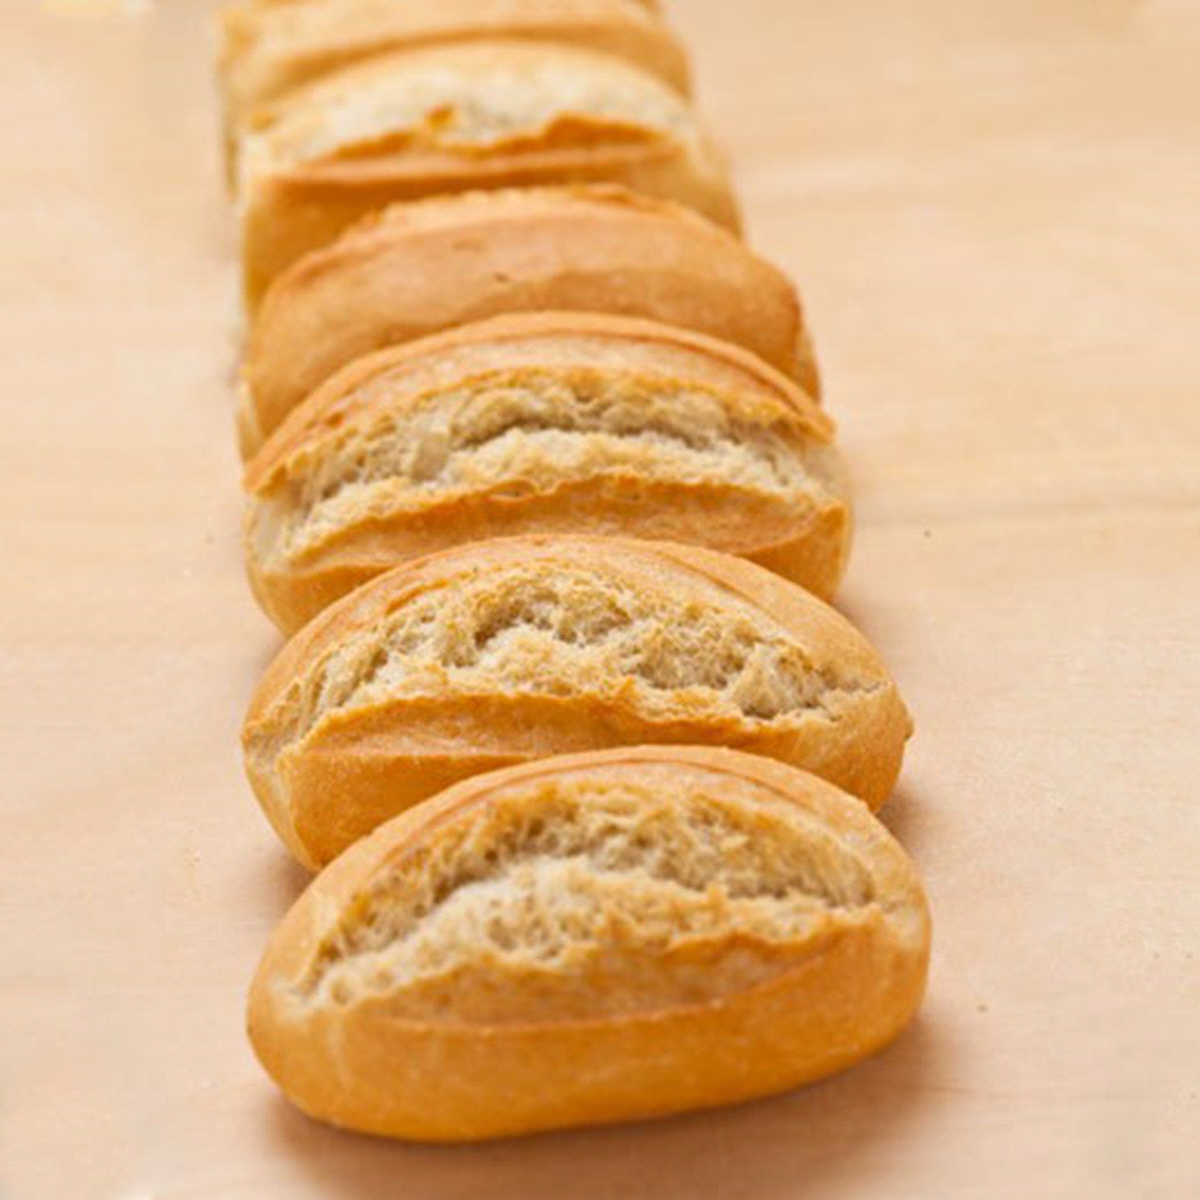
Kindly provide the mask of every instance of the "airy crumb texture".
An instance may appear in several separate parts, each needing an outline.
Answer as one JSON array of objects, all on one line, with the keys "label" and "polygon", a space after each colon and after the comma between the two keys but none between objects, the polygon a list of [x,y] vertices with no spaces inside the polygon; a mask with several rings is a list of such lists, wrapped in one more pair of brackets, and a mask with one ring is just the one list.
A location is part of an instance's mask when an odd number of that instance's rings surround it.
[{"label": "airy crumb texture", "polygon": [[827,599],[838,587],[853,528],[848,480],[829,418],[794,382],[736,345],[659,323],[631,317],[569,312],[524,312],[472,323],[355,359],[294,411],[247,468],[246,557],[252,586],[265,611],[285,630],[296,630],[329,604],[384,571],[438,550],[503,536],[563,533],[634,537],[703,546],[751,559]]},{"label": "airy crumb texture", "polygon": [[343,71],[297,93],[246,140],[247,159],[285,166],[328,158],[377,153],[398,136],[427,150],[473,152],[552,134],[558,122],[585,118],[615,141],[667,135],[686,142],[700,137],[695,119],[683,98],[659,80],[608,56],[567,48],[507,42],[455,45],[389,55]]},{"label": "airy crumb texture", "polygon": [[[423,513],[467,495],[517,498],[551,491],[566,484],[622,476],[677,485],[685,495],[724,487],[734,494],[788,506],[798,524],[816,507],[844,501],[841,462],[823,440],[812,437],[782,403],[740,401],[670,376],[580,367],[487,371],[415,397],[403,395],[404,368],[392,379],[374,378],[342,406],[372,405],[349,425],[310,439],[259,495],[251,509],[251,539],[267,563],[308,555],[354,523]],[[390,389],[402,391],[393,404],[376,400]],[[639,513],[629,517],[635,529]]]},{"label": "airy crumb texture", "polygon": [[687,63],[682,50],[661,23],[637,0],[295,0],[287,4],[240,4],[222,13],[222,71],[228,115],[236,126],[264,104],[337,68],[387,51],[470,40],[488,36],[517,37],[588,46],[627,58],[660,75],[683,91],[687,84]]},{"label": "airy crumb texture", "polygon": [[809,593],[752,563],[694,545],[579,535],[544,535],[473,542],[389,570],[333,604],[292,639],[263,676],[242,726],[247,773],[276,830],[301,861],[319,866],[388,818],[473,774],[557,754],[647,743],[731,746],[810,770],[877,809],[892,792],[913,723],[879,655],[846,620]]},{"label": "airy crumb texture", "polygon": [[329,243],[359,218],[392,202],[451,192],[529,185],[605,182],[624,184],[635,191],[683,202],[737,233],[742,225],[725,158],[686,103],[667,83],[613,56],[573,47],[514,40],[467,42],[385,55],[347,68],[287,95],[256,115],[253,128],[241,141],[237,167],[245,299],[253,311],[273,279],[304,255]]},{"label": "airy crumb texture", "polygon": [[[617,1004],[623,1013],[711,999],[751,985],[781,968],[772,950],[803,945],[891,900],[879,895],[868,848],[761,784],[685,765],[634,764],[513,784],[419,835],[358,893],[320,945],[296,992],[305,1004],[352,1005],[373,994],[397,998],[405,1015],[451,1020],[462,1016],[433,984],[466,971],[550,975],[559,982],[560,1015]],[[598,970],[587,995],[573,997],[572,978]],[[720,939],[724,953],[669,966]],[[485,1001],[492,1018],[506,1012],[503,995]]]},{"label": "airy crumb texture", "polygon": [[835,663],[817,667],[796,640],[761,612],[695,577],[687,579],[694,595],[681,597],[672,589],[672,575],[627,579],[604,566],[512,561],[461,569],[439,585],[420,588],[392,605],[381,619],[342,638],[319,662],[309,665],[289,691],[302,699],[280,731],[277,754],[328,720],[396,698],[429,696],[506,694],[591,695],[622,702],[651,719],[734,719],[748,723],[786,722],[809,717],[837,721],[839,701],[879,685]]},{"label": "airy crumb texture", "polygon": [[259,1058],[291,1099],[310,1114],[346,1127],[407,1138],[459,1141],[652,1116],[769,1095],[853,1065],[893,1039],[916,1012],[924,987],[931,935],[926,900],[913,863],[862,803],[813,775],[752,755],[711,748],[642,746],[549,758],[469,779],[385,824],[333,862],[295,904],[271,940],[251,990],[247,1027]]}]

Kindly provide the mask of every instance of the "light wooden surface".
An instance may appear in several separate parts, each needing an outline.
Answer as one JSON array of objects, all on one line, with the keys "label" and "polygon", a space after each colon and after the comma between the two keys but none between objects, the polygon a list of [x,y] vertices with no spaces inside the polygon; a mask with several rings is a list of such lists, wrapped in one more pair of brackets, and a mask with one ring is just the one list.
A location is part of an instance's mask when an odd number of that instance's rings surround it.
[{"label": "light wooden surface", "polygon": [[843,1077],[775,1101],[665,1123],[462,1150],[397,1147],[317,1128],[281,1102],[253,1062],[241,1032],[243,992],[266,935],[301,886],[242,784],[236,734],[245,697],[276,643],[242,586],[229,384],[234,348],[230,219],[219,181],[203,2],[164,0],[132,16],[47,15],[29,0],[0,14],[6,164],[0,175],[0,347],[3,353],[3,807],[0,1194],[7,1200],[271,1200],[498,1197],[795,1200],[1190,1199],[1200,1195],[1200,175],[1200,8],[1191,0],[675,0],[674,11],[696,54],[704,104],[735,150],[754,240],[801,280],[860,491],[861,534],[843,605],[885,649],[920,724],[904,783],[886,816],[925,870],[937,920],[932,988],[920,1023],[884,1057]]}]

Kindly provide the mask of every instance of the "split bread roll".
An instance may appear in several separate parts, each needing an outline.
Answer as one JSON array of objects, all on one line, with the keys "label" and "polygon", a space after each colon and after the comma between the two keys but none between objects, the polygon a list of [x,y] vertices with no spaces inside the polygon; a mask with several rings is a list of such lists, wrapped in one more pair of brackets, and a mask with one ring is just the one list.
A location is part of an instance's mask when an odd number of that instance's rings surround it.
[{"label": "split bread roll", "polygon": [[580,46],[611,54],[654,74],[685,95],[690,87],[686,54],[663,22],[640,0],[293,0],[285,4],[251,0],[225,9],[221,21],[220,77],[228,146],[232,149],[256,112],[298,88],[340,68],[389,51],[489,37],[516,38]]},{"label": "split bread roll", "polygon": [[569,310],[643,317],[718,337],[750,350],[818,396],[819,382],[795,289],[780,271],[751,253],[738,239],[680,206],[633,195],[622,188],[598,186],[557,189],[515,189],[398,204],[357,224],[330,246],[308,255],[283,274],[268,292],[250,336],[241,381],[239,435],[244,455],[253,453],[291,410],[338,369],[363,354],[491,316],[520,311]]},{"label": "split bread roll", "polygon": [[385,820],[469,775],[559,753],[650,743],[726,745],[808,768],[877,808],[892,790],[912,725],[897,689],[876,652],[844,618],[810,594],[753,564],[717,552],[665,543],[575,536],[515,538],[472,544],[405,565],[374,580],[325,611],[289,642],[262,678],[242,730],[248,777],[275,830],[303,864],[322,865]]},{"label": "split bread roll", "polygon": [[641,747],[553,759],[477,777],[383,826],[321,873],[288,914],[267,949],[251,991],[247,1030],[260,1061],[290,1099],[311,1116],[358,1131],[428,1141],[464,1141],[663,1115],[770,1095],[849,1067],[895,1039],[923,998],[931,927],[921,882],[902,848],[860,802],[809,774],[753,756],[702,748]]},{"label": "split bread roll", "polygon": [[504,316],[368,356],[345,368],[291,415],[252,462],[247,475],[246,559],[253,589],[267,614],[285,631],[292,632],[351,589],[408,559],[485,538],[534,533],[584,533],[634,536],[703,545],[752,559],[828,599],[843,575],[852,523],[844,465],[832,442],[832,421],[798,386],[746,351],[700,335],[636,319],[565,313]]},{"label": "split bread roll", "polygon": [[288,95],[241,140],[238,169],[245,298],[252,312],[270,280],[303,254],[329,242],[356,219],[393,201],[467,190],[556,183],[616,182],[642,193],[679,201],[736,230],[740,223],[724,159],[684,99],[660,79],[612,56],[575,48],[512,39],[453,44],[384,55],[340,71]]}]

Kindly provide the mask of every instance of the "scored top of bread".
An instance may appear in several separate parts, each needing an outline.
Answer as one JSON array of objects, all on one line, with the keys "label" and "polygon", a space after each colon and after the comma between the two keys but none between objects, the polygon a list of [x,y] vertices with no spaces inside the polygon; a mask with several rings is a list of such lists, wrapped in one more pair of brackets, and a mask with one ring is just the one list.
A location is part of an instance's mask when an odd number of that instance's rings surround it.
[{"label": "scored top of bread", "polygon": [[243,731],[248,773],[261,802],[283,840],[306,863],[324,862],[389,816],[469,774],[550,754],[646,742],[720,744],[750,750],[811,769],[878,807],[892,789],[912,723],[886,668],[868,642],[841,616],[807,592],[748,562],[696,547],[613,538],[563,536],[514,538],[471,544],[407,564],[375,579],[323,612],[290,641],[259,682]]},{"label": "scored top of bread", "polygon": [[851,521],[844,467],[832,443],[832,422],[792,381],[739,347],[658,323],[584,313],[537,313],[494,318],[369,355],[344,368],[287,419],[253,460],[247,474],[247,562],[257,597],[281,629],[294,630],[342,594],[406,559],[481,538],[536,532],[613,533],[694,543],[749,557],[826,597],[835,589],[847,556]]},{"label": "scored top of bread", "polygon": [[260,113],[241,144],[238,175],[242,194],[243,267],[248,301],[253,309],[268,281],[305,252],[330,241],[354,219],[390,201],[479,188],[589,182],[618,182],[644,193],[679,201],[736,230],[740,223],[724,159],[685,100],[661,80],[615,57],[575,47],[511,40],[481,40],[386,54],[340,70],[292,93]]},{"label": "scored top of bread", "polygon": [[[418,157],[438,152],[470,154],[512,144],[549,147],[577,140],[602,146],[605,140],[638,142],[661,134],[703,148],[704,135],[687,103],[652,76],[608,56],[584,50],[512,39],[498,39],[428,47],[384,55],[321,78],[257,118],[246,156],[252,168],[361,162],[393,151]],[[587,138],[573,123],[590,126]]]},{"label": "scored top of bread", "polygon": [[360,222],[331,245],[304,257],[278,279],[265,298],[249,339],[242,381],[241,442],[245,454],[253,453],[291,410],[340,367],[368,352],[503,313],[540,310],[581,311],[643,317],[703,333],[745,347],[819,396],[819,381],[794,288],[785,276],[726,232],[679,205],[637,196],[616,186],[502,190],[398,204]]},{"label": "scored top of bread", "polygon": [[324,872],[290,912],[269,945],[252,990],[248,1025],[257,1054],[291,1098],[313,1115],[353,1128],[398,1136],[458,1140],[653,1115],[767,1094],[845,1067],[891,1039],[910,1018],[921,997],[929,946],[929,917],[917,873],[899,846],[859,802],[812,776],[759,758],[712,749],[643,747],[554,759],[475,778],[384,826]]},{"label": "scored top of bread", "polygon": [[222,72],[227,120],[234,135],[264,105],[330,71],[390,50],[485,37],[517,37],[585,46],[621,57],[660,77],[682,92],[688,91],[688,66],[683,49],[663,23],[639,0],[292,0],[285,4],[241,3],[222,13]]}]

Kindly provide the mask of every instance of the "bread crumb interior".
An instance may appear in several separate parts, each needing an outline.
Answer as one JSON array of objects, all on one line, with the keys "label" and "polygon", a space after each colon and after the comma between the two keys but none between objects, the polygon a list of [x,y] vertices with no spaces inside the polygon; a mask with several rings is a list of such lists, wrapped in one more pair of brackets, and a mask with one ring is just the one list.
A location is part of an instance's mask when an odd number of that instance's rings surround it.
[{"label": "bread crumb interior", "polygon": [[[876,902],[876,889],[865,853],[808,812],[759,783],[690,766],[632,762],[613,768],[514,784],[426,832],[355,898],[321,945],[298,991],[309,1004],[351,1004],[371,995],[397,995],[408,1015],[502,1015],[509,1010],[503,995],[490,995],[485,979],[512,974],[552,977],[555,1003],[565,1014],[611,1001],[626,1010],[691,1000],[754,984],[778,967],[770,950],[818,937],[832,920],[852,920]],[[469,999],[454,991],[465,973],[476,982]],[[575,982],[585,970],[594,979],[577,996]]]}]

